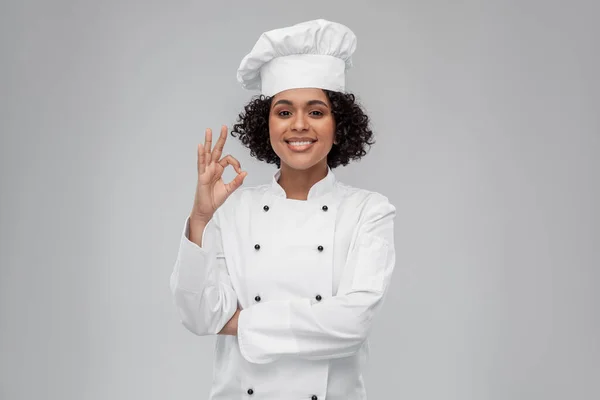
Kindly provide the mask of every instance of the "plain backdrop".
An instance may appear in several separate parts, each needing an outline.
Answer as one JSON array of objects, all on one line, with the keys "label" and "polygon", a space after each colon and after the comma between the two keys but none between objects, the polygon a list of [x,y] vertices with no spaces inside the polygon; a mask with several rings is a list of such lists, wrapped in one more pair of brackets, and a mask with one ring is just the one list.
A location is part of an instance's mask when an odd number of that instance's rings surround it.
[{"label": "plain backdrop", "polygon": [[[319,17],[347,24],[358,35],[358,45],[347,83],[372,118],[377,142],[363,160],[333,171],[342,182],[385,194],[397,208],[396,231],[397,264],[389,295],[373,327],[371,360],[365,374],[369,399],[454,400],[591,400],[600,398],[600,255],[600,186],[599,3],[595,1],[288,1],[71,1],[3,0],[0,7],[0,224],[0,400],[110,400],[207,399],[211,384],[214,337],[195,337],[180,324],[168,286],[185,218],[191,210],[196,180],[196,148],[208,127],[232,126],[245,103],[256,93],[243,90],[236,81],[237,66],[262,32]],[[276,167],[254,160],[235,138],[230,137],[224,150],[238,158],[249,173],[245,186],[269,182]]]}]

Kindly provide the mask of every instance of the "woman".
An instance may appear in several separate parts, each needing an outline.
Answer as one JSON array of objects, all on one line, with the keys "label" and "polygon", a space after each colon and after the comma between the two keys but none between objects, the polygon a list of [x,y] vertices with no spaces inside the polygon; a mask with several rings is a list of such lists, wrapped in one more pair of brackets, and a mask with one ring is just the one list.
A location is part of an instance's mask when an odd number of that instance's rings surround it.
[{"label": "woman", "polygon": [[[212,147],[212,131],[206,130],[205,144],[198,145],[198,181],[193,208],[184,225],[178,256],[171,279],[171,288],[184,327],[198,335],[217,335],[213,383],[210,399],[323,399],[334,400],[367,399],[361,370],[368,354],[368,336],[373,318],[383,301],[395,263],[393,232],[395,209],[384,195],[340,183],[331,170],[366,155],[365,146],[373,144],[367,117],[345,89],[345,73],[350,66],[356,43],[355,34],[343,25],[323,20],[316,20],[264,33],[240,65],[237,78],[247,89],[261,89],[261,95],[248,103],[231,133],[250,149],[252,156],[279,167],[269,184],[240,188],[246,175],[238,161],[230,155],[221,158],[228,128],[223,126],[216,144]],[[223,183],[222,172],[231,164],[238,174],[230,183]]]}]

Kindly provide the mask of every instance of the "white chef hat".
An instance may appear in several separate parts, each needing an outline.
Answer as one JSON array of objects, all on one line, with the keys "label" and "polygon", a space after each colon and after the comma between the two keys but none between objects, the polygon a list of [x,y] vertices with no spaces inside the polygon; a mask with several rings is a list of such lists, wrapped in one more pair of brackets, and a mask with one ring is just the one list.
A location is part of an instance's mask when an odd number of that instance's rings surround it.
[{"label": "white chef hat", "polygon": [[250,53],[243,58],[237,72],[237,79],[245,89],[259,89],[263,95],[272,96],[284,90],[296,88],[319,88],[342,92],[345,92],[345,72],[352,67],[352,55],[356,48],[356,36],[349,28],[341,24],[322,19],[318,19],[265,32],[260,36]]}]

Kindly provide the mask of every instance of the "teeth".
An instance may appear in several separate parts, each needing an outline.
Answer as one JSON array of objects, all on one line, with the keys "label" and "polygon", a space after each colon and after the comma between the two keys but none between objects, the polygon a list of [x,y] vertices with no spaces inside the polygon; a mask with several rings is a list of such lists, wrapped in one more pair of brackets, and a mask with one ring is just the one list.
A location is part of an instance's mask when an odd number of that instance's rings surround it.
[{"label": "teeth", "polygon": [[305,141],[303,142],[289,142],[291,145],[296,146],[307,145],[313,143],[310,141]]}]

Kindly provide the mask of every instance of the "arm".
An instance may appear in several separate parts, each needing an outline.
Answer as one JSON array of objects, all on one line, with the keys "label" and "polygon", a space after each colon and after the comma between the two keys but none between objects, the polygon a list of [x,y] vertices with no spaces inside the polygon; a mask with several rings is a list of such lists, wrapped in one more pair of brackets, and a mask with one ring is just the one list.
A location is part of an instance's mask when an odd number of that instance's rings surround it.
[{"label": "arm", "polygon": [[[182,324],[189,330],[197,335],[218,334],[237,310],[237,296],[232,287],[223,252],[217,211],[204,229],[200,240],[194,237],[190,241],[190,217],[186,219],[180,242],[179,251],[170,280],[170,285],[173,296]],[[193,237],[199,233],[193,232]]]},{"label": "arm", "polygon": [[310,299],[301,299],[285,301],[274,301],[257,304],[241,311],[238,321],[238,338],[241,354],[250,362],[261,364],[271,362],[284,355],[291,355],[311,359],[322,359],[346,357],[357,352],[367,337],[374,317],[381,306],[395,265],[394,230],[395,207],[382,195],[376,194],[370,196],[355,240],[345,266],[337,295],[315,303]]}]

